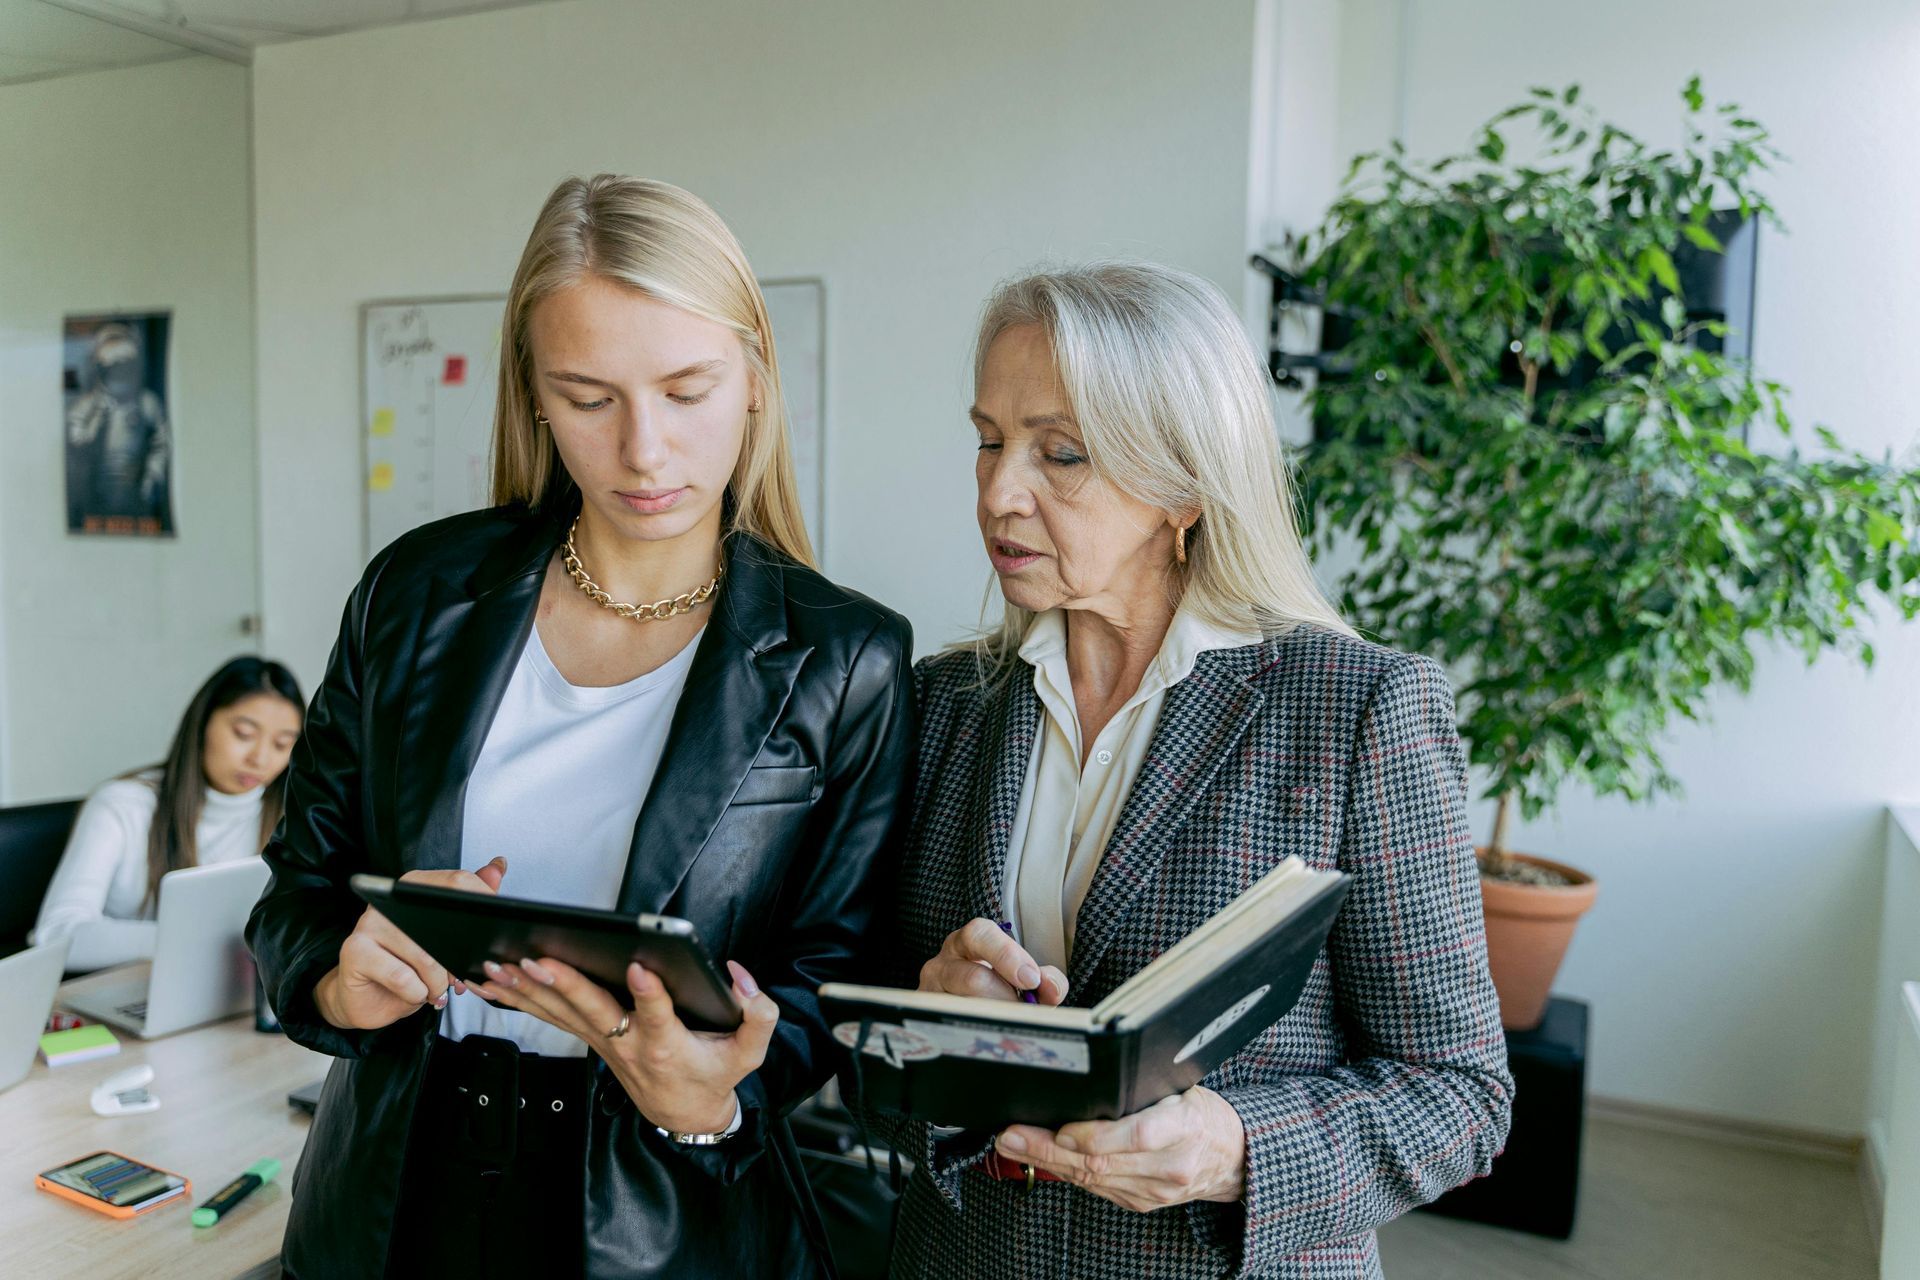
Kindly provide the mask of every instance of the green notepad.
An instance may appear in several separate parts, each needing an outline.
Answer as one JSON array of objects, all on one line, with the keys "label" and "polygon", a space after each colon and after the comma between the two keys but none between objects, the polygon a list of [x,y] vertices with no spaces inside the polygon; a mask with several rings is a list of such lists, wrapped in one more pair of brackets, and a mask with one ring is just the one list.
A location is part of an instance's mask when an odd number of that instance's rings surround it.
[{"label": "green notepad", "polygon": [[50,1068],[111,1055],[120,1051],[120,1043],[105,1025],[89,1025],[67,1030],[43,1034],[39,1041],[41,1053]]}]

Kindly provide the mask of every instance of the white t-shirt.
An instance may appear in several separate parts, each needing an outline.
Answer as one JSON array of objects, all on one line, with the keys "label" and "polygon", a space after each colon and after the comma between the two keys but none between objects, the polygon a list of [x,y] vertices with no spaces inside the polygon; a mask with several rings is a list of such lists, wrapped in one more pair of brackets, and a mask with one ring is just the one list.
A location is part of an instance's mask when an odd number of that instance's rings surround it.
[{"label": "white t-shirt", "polygon": [[[79,812],[64,853],[43,900],[31,940],[35,945],[71,938],[67,966],[70,970],[93,969],[152,957],[156,944],[155,903],[146,902],[149,834],[159,799],[150,775],[107,782],[88,798]],[[197,862],[203,866],[260,855],[263,787],[230,796],[207,787],[196,832]]]},{"label": "white t-shirt", "polygon": [[[530,632],[466,787],[463,820],[461,868],[475,872],[499,854],[509,861],[503,894],[604,910],[616,907],[638,815],[664,752],[669,727],[698,647],[699,634],[663,666],[622,685],[580,688],[567,682],[546,653],[535,626]],[[512,1040],[524,1051],[553,1056],[585,1056],[585,1042],[528,1014],[495,1008],[472,992],[452,996],[441,1017],[440,1034],[456,1040],[476,1033]]]}]

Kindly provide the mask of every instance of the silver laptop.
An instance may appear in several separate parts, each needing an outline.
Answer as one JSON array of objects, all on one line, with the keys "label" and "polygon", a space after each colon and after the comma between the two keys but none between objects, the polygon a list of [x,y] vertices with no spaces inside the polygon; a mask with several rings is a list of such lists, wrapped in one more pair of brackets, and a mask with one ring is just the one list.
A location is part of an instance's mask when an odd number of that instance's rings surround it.
[{"label": "silver laptop", "polygon": [[0,960],[0,1091],[20,1081],[30,1069],[62,976],[69,940],[64,938],[55,943],[33,947]]},{"label": "silver laptop", "polygon": [[162,878],[158,902],[156,951],[152,963],[126,966],[124,981],[105,980],[61,1000],[67,1009],[151,1039],[252,1009],[254,969],[241,937],[249,914],[269,879],[269,870],[262,859],[251,858],[170,872]]}]

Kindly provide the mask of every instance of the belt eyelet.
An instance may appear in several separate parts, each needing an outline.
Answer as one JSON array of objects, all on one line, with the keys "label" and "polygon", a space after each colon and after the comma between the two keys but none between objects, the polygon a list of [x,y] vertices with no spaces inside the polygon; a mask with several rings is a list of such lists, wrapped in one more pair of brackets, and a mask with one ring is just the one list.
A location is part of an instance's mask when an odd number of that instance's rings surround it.
[{"label": "belt eyelet", "polygon": [[477,1102],[479,1106],[484,1107],[489,1106],[489,1097],[485,1094],[481,1094],[477,1096]]},{"label": "belt eyelet", "polygon": [[562,1112],[564,1105],[561,1099],[556,1098],[551,1101],[550,1106],[552,1111],[556,1113]]}]

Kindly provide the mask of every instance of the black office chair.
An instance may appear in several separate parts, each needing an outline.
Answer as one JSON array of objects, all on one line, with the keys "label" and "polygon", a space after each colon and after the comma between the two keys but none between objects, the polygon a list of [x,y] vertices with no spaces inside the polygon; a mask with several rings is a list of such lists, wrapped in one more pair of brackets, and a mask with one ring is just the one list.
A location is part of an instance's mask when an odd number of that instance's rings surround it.
[{"label": "black office chair", "polygon": [[61,858],[81,801],[74,799],[0,808],[0,956],[25,948],[38,914],[42,900]]}]

